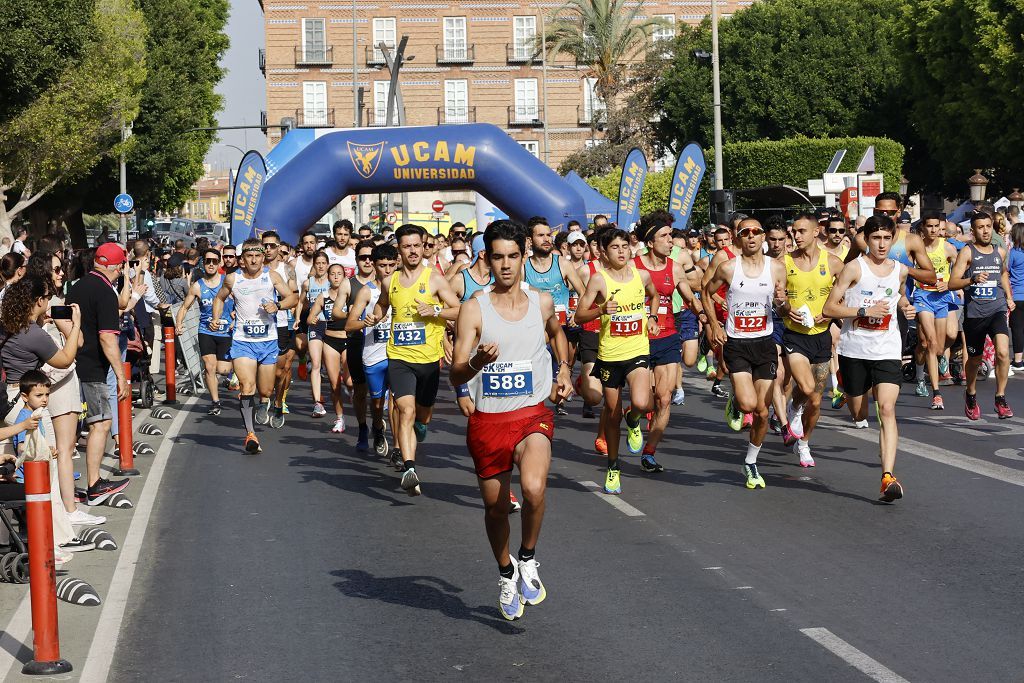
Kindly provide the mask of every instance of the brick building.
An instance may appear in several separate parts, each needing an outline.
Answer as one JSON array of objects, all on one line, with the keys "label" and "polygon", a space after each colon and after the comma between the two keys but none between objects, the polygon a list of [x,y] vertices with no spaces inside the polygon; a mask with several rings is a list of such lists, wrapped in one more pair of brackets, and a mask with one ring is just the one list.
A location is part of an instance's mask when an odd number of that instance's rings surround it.
[{"label": "brick building", "polygon": [[[579,147],[597,143],[603,135],[600,124],[603,105],[595,96],[585,68],[564,55],[549,60],[545,68],[533,47],[534,36],[542,31],[542,15],[548,16],[563,3],[485,0],[436,0],[397,2],[370,0],[325,4],[320,0],[261,0],[265,18],[266,48],[258,54],[267,85],[267,120],[275,124],[285,117],[294,119],[296,125],[324,127],[385,126],[389,75],[377,45],[383,40],[393,48],[404,34],[409,37],[400,83],[407,126],[483,122],[495,124],[553,168]],[[664,18],[672,24],[700,22],[710,10],[710,0],[646,0],[639,15]],[[750,1],[719,1],[723,18]],[[671,39],[674,28],[655,31],[654,40]],[[353,105],[356,88],[362,88],[362,105],[357,112]],[[269,129],[268,143],[272,147],[280,139],[277,129]],[[545,148],[543,125],[547,126],[549,148]],[[419,203],[415,198],[409,202],[415,211]],[[357,76],[353,85],[353,62]]]}]

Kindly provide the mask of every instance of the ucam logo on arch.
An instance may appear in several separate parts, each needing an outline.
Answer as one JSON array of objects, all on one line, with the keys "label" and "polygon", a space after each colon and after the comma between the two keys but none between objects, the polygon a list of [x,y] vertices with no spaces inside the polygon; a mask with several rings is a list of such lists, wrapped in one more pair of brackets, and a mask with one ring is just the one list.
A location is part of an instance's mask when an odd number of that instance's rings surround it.
[{"label": "ucam logo on arch", "polygon": [[395,145],[389,150],[394,161],[393,178],[398,179],[432,180],[437,179],[475,179],[474,165],[476,150],[476,146],[456,143],[453,150],[446,139],[434,142],[420,141]]}]

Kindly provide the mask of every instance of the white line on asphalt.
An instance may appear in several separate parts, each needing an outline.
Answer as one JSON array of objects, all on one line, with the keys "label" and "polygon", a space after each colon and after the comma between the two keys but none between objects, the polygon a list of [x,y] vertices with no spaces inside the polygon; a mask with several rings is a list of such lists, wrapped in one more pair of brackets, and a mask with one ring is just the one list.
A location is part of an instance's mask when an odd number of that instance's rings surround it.
[{"label": "white line on asphalt", "polygon": [[30,594],[27,590],[26,593],[9,623],[0,636],[0,680],[7,680],[12,666],[18,662],[16,655],[24,645],[31,651],[33,646],[29,636],[31,628],[31,607]]},{"label": "white line on asphalt", "polygon": [[827,629],[818,627],[801,629],[801,632],[852,666],[879,683],[909,683],[908,681],[840,638]]},{"label": "white line on asphalt", "polygon": [[591,481],[582,481],[581,484],[590,489],[593,494],[614,507],[624,514],[631,517],[641,517],[646,515],[643,512],[631,505],[625,502],[619,497],[615,495],[611,495],[603,493],[603,488],[596,483]]},{"label": "white line on asphalt", "polygon": [[198,397],[192,397],[185,402],[166,431],[167,435],[155,455],[128,531],[122,545],[122,551],[113,575],[112,580],[80,678],[80,682],[101,683],[107,680],[128,600],[128,596],[156,497],[172,446],[176,444],[176,438],[181,425]]},{"label": "white line on asphalt", "polygon": [[[1015,485],[1024,487],[1024,471],[1008,467],[927,444],[900,436],[899,441],[899,449],[909,454],[918,456],[950,466]],[[865,441],[877,443],[878,437],[875,431],[860,430],[848,427],[835,418],[821,418],[821,423],[846,435]]]}]

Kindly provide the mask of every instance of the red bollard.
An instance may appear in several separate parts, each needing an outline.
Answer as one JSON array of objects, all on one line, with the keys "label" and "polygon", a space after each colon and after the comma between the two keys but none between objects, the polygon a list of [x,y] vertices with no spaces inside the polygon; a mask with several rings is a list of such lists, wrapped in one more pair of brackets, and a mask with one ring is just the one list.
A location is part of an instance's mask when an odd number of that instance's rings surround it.
[{"label": "red bollard", "polygon": [[176,377],[175,373],[176,365],[175,340],[175,327],[168,325],[164,325],[164,340],[165,362],[166,386],[164,405],[175,405],[178,403],[176,399]]},{"label": "red bollard", "polygon": [[114,469],[114,474],[118,476],[137,476],[141,473],[134,466],[132,412],[131,364],[124,361],[123,366],[126,383],[128,387],[128,398],[118,400],[118,416],[119,430],[118,435],[119,457],[119,467]]},{"label": "red bollard", "polygon": [[29,563],[34,655],[33,660],[25,664],[21,673],[31,675],[50,675],[72,671],[72,665],[60,657],[57,611],[53,527],[51,508],[49,461],[24,461],[26,513],[28,525]]}]

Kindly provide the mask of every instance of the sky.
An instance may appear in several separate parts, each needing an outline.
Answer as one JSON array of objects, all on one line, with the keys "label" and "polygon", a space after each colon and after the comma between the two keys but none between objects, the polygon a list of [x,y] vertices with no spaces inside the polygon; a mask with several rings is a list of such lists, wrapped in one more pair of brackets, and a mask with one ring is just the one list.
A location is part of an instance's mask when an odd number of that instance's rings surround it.
[{"label": "sky", "polygon": [[[230,0],[230,15],[226,29],[230,42],[230,46],[220,64],[227,72],[215,90],[224,98],[223,108],[217,116],[218,126],[245,125],[258,125],[260,121],[260,112],[265,109],[265,80],[258,67],[258,50],[264,46],[264,19],[257,0]],[[266,139],[260,130],[239,131],[220,131],[219,140],[212,145],[205,160],[216,169],[237,168],[242,156],[241,152],[227,145],[234,145],[243,149],[256,149],[261,152],[266,153]]]}]

